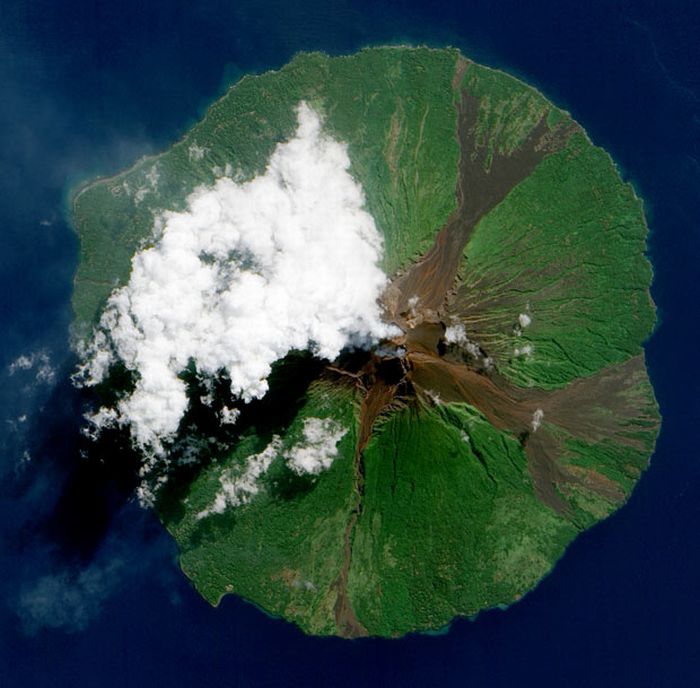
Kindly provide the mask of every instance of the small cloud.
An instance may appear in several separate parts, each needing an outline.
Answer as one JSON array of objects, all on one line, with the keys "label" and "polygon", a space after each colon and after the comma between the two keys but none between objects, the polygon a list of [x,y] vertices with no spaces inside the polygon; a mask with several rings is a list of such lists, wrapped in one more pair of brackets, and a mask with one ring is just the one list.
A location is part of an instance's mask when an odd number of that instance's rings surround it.
[{"label": "small cloud", "polygon": [[34,364],[33,356],[21,355],[11,363],[8,370],[10,375],[14,375],[17,371],[22,370],[28,370],[32,368]]},{"label": "small cloud", "polygon": [[515,347],[514,352],[515,357],[523,357],[530,358],[534,350],[534,346],[528,343],[520,347]]},{"label": "small cloud", "polygon": [[446,343],[460,347],[476,360],[481,361],[482,365],[485,369],[489,369],[492,364],[491,359],[485,356],[478,344],[470,340],[467,334],[465,327],[462,323],[453,323],[446,328],[444,336]]},{"label": "small cloud", "polygon": [[203,159],[205,155],[209,152],[209,148],[192,143],[188,149],[188,156],[191,161],[199,161]]},{"label": "small cloud", "polygon": [[451,344],[466,345],[469,341],[465,327],[462,323],[458,323],[450,325],[446,328],[444,336],[447,343]]},{"label": "small cloud", "polygon": [[275,459],[282,455],[291,469],[298,474],[317,474],[329,468],[337,454],[337,444],[348,431],[333,419],[309,417],[304,420],[302,440],[284,452],[282,439],[276,434],[262,452],[248,456],[245,460],[243,467],[225,469],[219,478],[221,488],[211,505],[197,514],[198,519],[222,513],[228,508],[247,504],[260,490],[260,479],[268,470]]},{"label": "small cloud", "polygon": [[426,394],[434,404],[438,406],[444,404],[438,392],[433,390],[427,389],[425,391]]},{"label": "small cloud", "polygon": [[239,409],[233,408],[231,409],[225,406],[224,406],[219,413],[219,417],[221,424],[226,425],[230,425],[235,424],[241,413]]},{"label": "small cloud", "polygon": [[541,425],[544,415],[543,409],[538,408],[533,414],[531,422],[531,428],[533,433],[537,431]]},{"label": "small cloud", "polygon": [[263,451],[246,458],[243,470],[225,469],[219,479],[221,487],[210,507],[205,509],[197,514],[197,519],[201,519],[214,514],[221,514],[229,507],[233,507],[248,503],[254,495],[259,493],[259,478],[266,473],[272,462],[279,454],[282,447],[282,442],[279,436],[273,436],[272,440]]},{"label": "small cloud", "polygon": [[21,455],[14,465],[14,474],[18,476],[24,473],[28,468],[32,461],[32,457],[29,451],[26,449],[22,451]]},{"label": "small cloud", "polygon": [[103,429],[116,427],[118,423],[119,419],[117,412],[113,409],[109,408],[100,408],[97,412],[84,414],[84,418],[89,423],[81,428],[81,434],[89,439],[96,440]]},{"label": "small cloud", "polygon": [[85,569],[74,572],[64,571],[55,575],[47,575],[24,587],[20,594],[17,612],[27,633],[34,634],[43,629],[60,629],[71,632],[83,630],[98,615],[105,600],[118,586],[122,564],[121,560],[115,560],[104,566],[93,564]]},{"label": "small cloud", "polygon": [[[154,164],[145,175],[145,183],[136,190],[134,194],[134,201],[137,206],[150,193],[157,192],[160,176],[157,164]],[[128,185],[125,181],[125,192],[129,193]]]},{"label": "small cloud", "polygon": [[309,417],[304,420],[303,435],[303,440],[286,452],[288,466],[298,474],[317,474],[329,468],[337,454],[337,444],[347,432],[339,423],[329,418],[324,419]]},{"label": "small cloud", "polygon": [[11,376],[24,371],[35,371],[35,381],[49,385],[55,382],[56,372],[52,365],[48,354],[45,350],[41,350],[31,354],[19,355],[8,367],[8,373]]}]

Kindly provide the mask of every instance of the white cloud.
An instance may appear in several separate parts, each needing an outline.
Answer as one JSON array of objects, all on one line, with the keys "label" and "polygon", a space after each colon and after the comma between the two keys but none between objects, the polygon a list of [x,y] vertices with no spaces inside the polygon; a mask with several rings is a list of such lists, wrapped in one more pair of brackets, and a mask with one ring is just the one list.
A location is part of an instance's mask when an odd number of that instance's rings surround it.
[{"label": "white cloud", "polygon": [[[134,200],[137,205],[150,193],[157,191],[160,175],[156,164],[151,167],[145,175],[145,184],[138,188],[134,194]],[[128,185],[125,181],[125,190],[129,193]]]},{"label": "white cloud", "polygon": [[283,452],[283,441],[276,434],[262,452],[246,457],[243,468],[225,469],[219,478],[221,486],[211,505],[197,514],[197,518],[201,519],[214,514],[221,514],[228,508],[247,504],[260,490],[260,479],[268,470],[275,459],[282,455],[290,468],[298,474],[317,474],[329,468],[337,454],[337,444],[348,431],[333,419],[309,417],[304,420],[302,441]]},{"label": "white cloud", "polygon": [[534,350],[534,346],[528,343],[520,347],[516,347],[514,350],[514,354],[517,358],[523,356],[527,358],[531,357]]},{"label": "white cloud", "polygon": [[221,410],[219,414],[219,418],[221,423],[225,425],[235,424],[237,420],[240,415],[240,410],[235,408],[231,409],[225,406]]},{"label": "white cloud", "polygon": [[209,152],[209,148],[194,143],[189,146],[188,151],[188,156],[191,161],[199,161],[203,159],[205,155]]},{"label": "white cloud", "polygon": [[446,327],[444,334],[445,340],[448,344],[452,344],[462,348],[473,357],[478,360],[483,359],[482,363],[487,369],[491,364],[491,360],[483,356],[479,345],[469,339],[465,327],[462,323],[454,323]]},{"label": "white cloud", "polygon": [[115,560],[105,566],[95,563],[78,572],[64,571],[58,574],[43,576],[31,584],[24,586],[19,598],[18,611],[26,632],[33,634],[44,628],[62,629],[68,631],[81,631],[98,615],[105,600],[119,585],[123,563],[119,560]]},{"label": "white cloud", "polygon": [[532,432],[536,432],[539,428],[544,417],[544,413],[542,409],[538,408],[533,414],[531,425]]},{"label": "white cloud", "polygon": [[238,506],[249,502],[251,498],[259,492],[259,479],[268,469],[273,461],[280,453],[282,446],[282,440],[277,436],[273,436],[272,440],[262,452],[246,457],[244,469],[237,472],[230,469],[224,470],[219,479],[221,487],[211,506],[197,514],[198,520],[213,514],[221,514],[230,506]]},{"label": "white cloud", "polygon": [[35,378],[37,382],[44,383],[49,385],[54,383],[56,373],[51,363],[49,355],[46,351],[42,350],[29,354],[21,355],[12,362],[8,367],[8,372],[11,377],[21,371],[35,371]]},{"label": "white cloud", "polygon": [[442,405],[443,403],[442,399],[438,392],[426,388],[425,393],[435,405]]},{"label": "white cloud", "polygon": [[[348,345],[368,345],[397,332],[382,321],[377,301],[387,281],[379,266],[383,244],[372,217],[365,211],[363,190],[349,173],[350,162],[345,145],[324,134],[319,116],[303,102],[299,104],[296,136],[275,148],[264,174],[246,182],[222,177],[211,187],[197,189],[188,199],[187,210],[162,214],[162,231],[156,245],[134,255],[129,283],[112,294],[78,376],[82,384],[95,384],[103,380],[110,365],[118,359],[138,375],[135,391],[117,403],[119,423],[129,425],[134,442],[147,452],[161,456],[168,441],[172,439],[188,406],[185,383],[178,377],[192,359],[203,376],[213,376],[227,370],[233,394],[246,402],[265,395],[272,364],[294,350],[310,349],[317,356],[332,360]],[[157,185],[157,169],[153,167],[151,186]]]},{"label": "white cloud", "polygon": [[18,370],[28,370],[32,368],[34,364],[33,361],[33,356],[25,355],[21,355],[11,363],[8,369],[10,375],[14,375]]},{"label": "white cloud", "polygon": [[114,409],[104,407],[93,413],[89,413],[84,416],[88,423],[81,431],[83,435],[91,439],[97,439],[102,429],[117,426],[119,419],[118,412]]},{"label": "white cloud", "polygon": [[337,454],[337,444],[347,432],[338,422],[328,418],[324,419],[309,417],[304,420],[303,435],[303,440],[286,452],[287,463],[294,471],[300,474],[317,474],[329,468]]},{"label": "white cloud", "polygon": [[518,322],[521,328],[526,328],[531,324],[532,320],[531,316],[525,313],[520,313],[518,317]]},{"label": "white cloud", "polygon": [[454,344],[465,345],[469,341],[466,332],[465,326],[460,323],[450,325],[446,328],[444,336],[447,343]]}]

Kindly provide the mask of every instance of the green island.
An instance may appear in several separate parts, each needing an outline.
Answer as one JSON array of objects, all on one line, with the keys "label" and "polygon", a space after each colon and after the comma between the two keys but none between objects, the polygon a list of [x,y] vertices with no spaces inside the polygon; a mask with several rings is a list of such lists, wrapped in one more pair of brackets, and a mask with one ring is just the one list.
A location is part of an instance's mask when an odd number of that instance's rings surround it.
[{"label": "green island", "polygon": [[[76,333],[89,338],[113,289],[129,280],[132,256],[151,240],[156,214],[181,209],[191,191],[226,174],[249,180],[263,173],[275,146],[294,136],[296,105],[303,100],[322,115],[324,130],[347,145],[352,177],[363,187],[367,208],[385,242],[381,267],[390,280],[381,300],[387,320],[400,327],[401,356],[376,350],[347,352],[331,363],[297,351],[274,365],[268,395],[243,407],[239,421],[228,430],[226,451],[203,453],[200,462],[175,471],[158,495],[155,509],[179,546],[181,567],[201,595],[213,605],[232,592],[316,635],[395,637],[445,627],[454,619],[517,601],[547,575],[575,536],[623,506],[652,455],[661,418],[645,368],[643,344],[655,325],[655,309],[649,293],[652,271],[645,254],[647,230],[641,203],[605,151],[593,145],[579,124],[532,88],[505,73],[475,64],[455,50],[380,46],[340,58],[318,53],[300,54],[278,71],[246,77],[232,87],[177,144],[111,178],[96,180],[75,191],[70,209],[81,247],[73,300]],[[321,418],[344,428],[333,463],[319,474],[300,475],[290,470],[281,455],[302,437],[308,420]],[[274,448],[254,498],[203,518],[221,486],[221,477],[242,472],[248,457],[262,453]]]}]

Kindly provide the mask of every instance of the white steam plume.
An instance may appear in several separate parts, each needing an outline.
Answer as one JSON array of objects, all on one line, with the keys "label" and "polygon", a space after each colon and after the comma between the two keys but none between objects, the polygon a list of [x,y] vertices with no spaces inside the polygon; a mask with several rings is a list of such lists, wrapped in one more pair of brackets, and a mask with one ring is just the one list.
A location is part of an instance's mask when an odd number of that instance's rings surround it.
[{"label": "white steam plume", "polygon": [[[172,439],[187,408],[186,385],[178,376],[192,360],[201,374],[215,376],[224,369],[230,378],[232,394],[246,401],[265,395],[272,364],[294,350],[310,349],[317,356],[333,360],[347,345],[368,345],[396,332],[382,321],[377,301],[387,281],[379,266],[383,243],[372,218],[365,209],[363,189],[349,174],[350,163],[346,146],[323,133],[319,115],[302,101],[297,108],[298,126],[295,137],[275,148],[264,174],[242,184],[226,177],[191,194],[186,211],[165,213],[160,220],[164,229],[156,245],[134,255],[129,283],[112,294],[77,379],[87,385],[103,381],[110,365],[119,360],[138,375],[135,391],[120,401],[115,410],[118,423],[129,426],[134,442],[153,455],[163,454],[165,443]],[[92,417],[114,423],[113,412]]]}]

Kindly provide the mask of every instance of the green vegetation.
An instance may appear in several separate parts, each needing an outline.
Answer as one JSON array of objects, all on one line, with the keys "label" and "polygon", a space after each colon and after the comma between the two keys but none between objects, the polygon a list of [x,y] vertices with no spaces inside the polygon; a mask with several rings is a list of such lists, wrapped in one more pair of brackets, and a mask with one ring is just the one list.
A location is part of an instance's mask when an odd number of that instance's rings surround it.
[{"label": "green vegetation", "polygon": [[370,634],[399,635],[415,629],[439,628],[458,615],[473,615],[496,602],[510,603],[526,592],[548,571],[577,531],[573,525],[544,506],[533,494],[525,457],[519,442],[497,431],[469,407],[457,404],[420,412],[405,411],[384,424],[365,453],[365,489],[362,514],[357,524],[350,577],[353,607]]},{"label": "green vegetation", "polygon": [[[642,344],[653,328],[655,313],[648,291],[652,270],[644,255],[647,230],[640,202],[604,151],[592,145],[580,127],[533,89],[503,73],[469,63],[453,49],[374,48],[346,58],[304,53],[280,70],[240,80],[178,144],[112,178],[98,180],[75,193],[72,217],[82,245],[73,301],[78,332],[88,333],[111,290],[128,279],[131,256],[152,240],[155,215],[184,207],[188,193],[227,172],[247,180],[263,171],[275,145],[293,135],[296,103],[304,99],[323,114],[327,131],[347,143],[352,169],[385,242],[384,270],[392,277],[413,267],[456,211],[460,160],[478,161],[484,176],[475,187],[462,178],[462,189],[486,188],[498,165],[511,160],[538,136],[535,165],[508,187],[501,200],[477,217],[457,255],[458,277],[441,313],[424,316],[433,325],[464,325],[469,340],[480,345],[497,372],[475,368],[458,346],[434,359],[473,368],[465,386],[478,399],[469,401],[453,378],[443,373],[446,401],[417,382],[381,409],[366,446],[358,448],[368,387],[325,374],[305,387],[291,403],[268,407],[264,421],[247,423],[226,452],[165,490],[158,506],[162,521],[179,543],[182,567],[202,596],[215,605],[226,593],[238,594],[316,634],[396,636],[446,626],[453,618],[517,600],[546,575],[577,534],[624,504],[650,457],[658,429],[658,409],[643,365]],[[300,477],[285,464],[284,451],[298,442],[307,418],[332,418],[346,430],[330,470]],[[222,476],[243,472],[247,458],[264,450],[278,434],[281,449],[248,502],[202,518],[220,490]],[[457,136],[462,95],[478,104],[463,138]],[[459,150],[464,140],[473,141],[473,150]]]},{"label": "green vegetation", "polygon": [[486,147],[488,151],[486,162],[489,166],[494,153],[509,154],[516,150],[543,116],[549,114],[549,125],[554,126],[565,114],[552,108],[542,95],[520,82],[497,71],[477,65],[471,65],[466,72],[462,85],[465,90],[478,99],[479,107],[476,125],[477,145]]},{"label": "green vegetation", "polygon": [[[496,208],[481,220],[465,252],[463,292],[470,305],[464,310],[466,326],[478,341],[488,340],[490,353],[498,362],[501,371],[522,386],[555,387],[640,353],[642,342],[653,326],[655,314],[648,292],[652,269],[644,256],[646,231],[641,206],[630,185],[621,183],[610,158],[604,151],[591,145],[582,133],[575,133],[565,149],[550,156]],[[533,320],[521,333],[515,326],[521,312]],[[517,356],[515,351],[529,345],[533,352]]]},{"label": "green vegetation", "polygon": [[355,56],[332,59],[322,54],[301,54],[281,70],[243,79],[209,109],[205,118],[172,147],[160,155],[140,160],[134,167],[114,177],[95,181],[77,192],[72,203],[73,222],[81,240],[79,268],[76,275],[73,303],[79,333],[94,323],[112,288],[128,279],[131,257],[137,248],[153,240],[154,213],[184,208],[186,196],[201,184],[210,184],[227,170],[245,180],[262,172],[276,144],[290,138],[296,126],[295,106],[303,99],[324,113],[328,132],[348,143],[354,177],[363,184],[368,207],[385,239],[385,271],[390,274],[426,249],[453,208],[458,148],[454,135],[455,119],[451,85],[457,56],[456,51],[384,49],[364,50]]},{"label": "green vegetation", "polygon": [[[278,455],[260,485],[261,491],[249,503],[201,519],[197,515],[210,506],[221,485],[219,478],[224,469],[241,472],[247,457],[263,450],[271,438],[251,431],[241,438],[234,451],[203,470],[189,487],[185,509],[167,509],[161,505],[166,525],[183,549],[181,565],[200,593],[214,605],[224,593],[234,591],[256,602],[267,609],[295,621],[314,633],[333,634],[334,626],[332,610],[335,599],[330,589],[341,566],[344,532],[352,502],[352,459],[356,436],[352,395],[336,393],[321,385],[308,393],[307,402],[288,428]],[[338,444],[339,456],[321,477],[298,476],[283,461],[282,452],[299,440],[304,419],[310,417],[332,418],[348,431]]]}]

